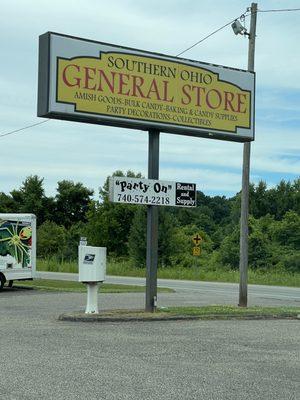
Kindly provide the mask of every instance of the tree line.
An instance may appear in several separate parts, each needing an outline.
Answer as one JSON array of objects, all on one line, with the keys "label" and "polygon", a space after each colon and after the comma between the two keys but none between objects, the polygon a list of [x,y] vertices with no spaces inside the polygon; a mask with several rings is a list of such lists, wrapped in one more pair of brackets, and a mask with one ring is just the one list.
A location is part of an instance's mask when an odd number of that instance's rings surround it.
[{"label": "tree line", "polygon": [[[80,236],[86,236],[90,245],[107,247],[109,256],[116,258],[122,257],[130,260],[133,266],[140,268],[145,267],[146,253],[146,206],[111,203],[108,198],[108,177],[99,191],[98,201],[93,198],[94,192],[80,183],[64,180],[58,182],[55,196],[49,197],[44,194],[43,178],[34,175],[26,178],[19,189],[15,189],[9,193],[0,192],[0,213],[33,213],[37,216],[38,230],[38,257],[55,257],[61,260],[75,260],[77,256],[77,248]],[[182,267],[189,268],[196,265],[205,268],[237,269],[239,262],[239,239],[240,193],[230,198],[223,196],[208,196],[197,190],[197,208],[159,207],[159,267]],[[300,178],[292,182],[282,180],[276,187],[270,188],[262,181],[256,185],[250,184],[249,253],[249,264],[254,269],[266,270],[271,269],[286,270],[292,272],[300,272]],[[202,236],[201,257],[192,256],[193,243],[192,237],[197,233]],[[113,176],[141,177],[141,173],[114,171]]]}]

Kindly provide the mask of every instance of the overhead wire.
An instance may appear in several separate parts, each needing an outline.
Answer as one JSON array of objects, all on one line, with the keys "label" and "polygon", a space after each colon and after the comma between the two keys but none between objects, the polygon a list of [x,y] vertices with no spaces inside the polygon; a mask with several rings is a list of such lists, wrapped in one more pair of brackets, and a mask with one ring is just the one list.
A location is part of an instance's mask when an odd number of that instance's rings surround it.
[{"label": "overhead wire", "polygon": [[262,10],[258,9],[257,12],[263,12],[261,13],[270,12],[287,12],[300,11],[300,8],[293,8],[291,9],[276,9]]},{"label": "overhead wire", "polygon": [[192,45],[176,55],[176,57],[177,57],[183,54],[189,50],[193,48],[199,44],[215,34],[231,24],[235,21],[239,19],[244,18],[250,15],[252,13],[247,13],[247,12],[243,14],[236,18],[235,18],[221,27],[214,31],[209,34]]},{"label": "overhead wire", "polygon": [[[231,24],[235,21],[239,19],[244,19],[250,15],[251,15],[251,9],[252,8],[248,7],[246,12],[240,16],[232,20],[216,30],[212,32],[192,45],[176,55],[176,57],[177,57],[183,54],[189,50],[195,47],[199,44],[223,29]],[[263,10],[259,9],[258,8],[257,13],[278,12],[287,12],[300,11],[300,8],[294,8],[292,9],[275,9]]]},{"label": "overhead wire", "polygon": [[46,119],[48,120],[44,120],[44,121],[33,124],[17,129],[6,133],[0,134],[0,138],[3,137],[25,130],[35,126],[43,124],[50,121],[50,119]]}]

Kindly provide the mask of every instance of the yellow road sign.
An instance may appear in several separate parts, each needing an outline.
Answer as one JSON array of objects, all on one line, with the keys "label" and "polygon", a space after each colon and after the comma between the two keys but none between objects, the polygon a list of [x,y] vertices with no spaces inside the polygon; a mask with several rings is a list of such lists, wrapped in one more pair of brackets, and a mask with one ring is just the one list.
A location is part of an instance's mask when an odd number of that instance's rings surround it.
[{"label": "yellow road sign", "polygon": [[197,234],[193,237],[193,241],[196,246],[199,246],[203,239],[202,238],[199,234]]},{"label": "yellow road sign", "polygon": [[194,247],[193,250],[193,256],[200,256],[201,252],[201,251],[200,247]]}]

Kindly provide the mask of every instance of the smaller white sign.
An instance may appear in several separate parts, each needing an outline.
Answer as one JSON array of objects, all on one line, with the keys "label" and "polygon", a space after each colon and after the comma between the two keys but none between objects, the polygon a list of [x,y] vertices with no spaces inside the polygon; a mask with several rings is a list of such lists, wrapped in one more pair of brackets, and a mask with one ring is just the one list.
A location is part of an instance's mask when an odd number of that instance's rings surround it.
[{"label": "smaller white sign", "polygon": [[187,183],[136,178],[122,177],[111,177],[109,181],[109,198],[112,202],[132,204],[150,205],[169,206],[192,207],[196,207],[196,184],[192,183]]},{"label": "smaller white sign", "polygon": [[87,246],[87,238],[85,237],[80,237],[79,245],[82,246]]}]

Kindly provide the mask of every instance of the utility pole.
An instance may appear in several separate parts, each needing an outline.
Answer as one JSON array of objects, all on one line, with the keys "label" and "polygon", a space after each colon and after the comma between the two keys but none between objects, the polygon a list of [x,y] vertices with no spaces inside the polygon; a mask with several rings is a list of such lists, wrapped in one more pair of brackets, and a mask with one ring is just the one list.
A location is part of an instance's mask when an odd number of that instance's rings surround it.
[{"label": "utility pole", "polygon": [[[153,312],[156,310],[157,294],[157,275],[158,253],[158,206],[147,206],[147,244],[146,267],[146,303],[145,312]],[[148,179],[159,179],[159,142],[160,132],[154,129],[150,129],[149,132],[148,161]]]},{"label": "utility pole", "polygon": [[[243,164],[242,183],[241,206],[240,238],[240,262],[239,266],[240,272],[239,297],[239,307],[247,307],[248,294],[247,293],[248,271],[248,235],[249,231],[248,227],[249,221],[249,186],[250,164],[250,158],[251,142],[245,142],[243,152]],[[255,41],[256,33],[257,7],[257,3],[251,3],[251,17],[248,50],[248,71],[254,72]]]}]

